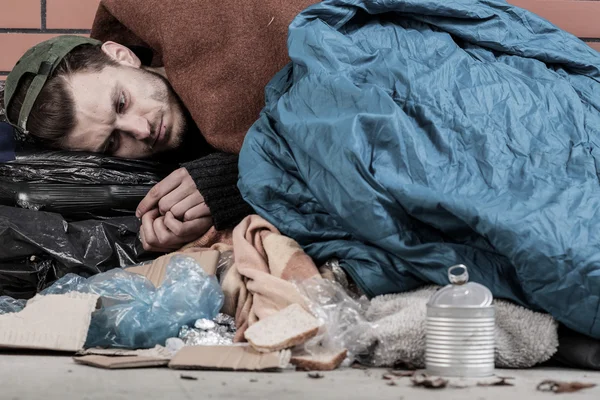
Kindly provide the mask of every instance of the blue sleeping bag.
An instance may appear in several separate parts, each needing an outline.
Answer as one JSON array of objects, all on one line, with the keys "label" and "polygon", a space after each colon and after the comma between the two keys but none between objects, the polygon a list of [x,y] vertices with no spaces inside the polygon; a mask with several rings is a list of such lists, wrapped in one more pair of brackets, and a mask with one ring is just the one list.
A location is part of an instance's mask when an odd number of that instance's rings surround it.
[{"label": "blue sleeping bag", "polygon": [[496,297],[506,298],[533,309],[545,310],[572,329],[600,339],[599,299],[600,293],[600,55],[581,41],[531,13],[498,0],[326,0],[302,12],[290,26],[288,44],[291,63],[273,78],[266,89],[266,107],[247,135],[240,157],[240,188],[246,201],[285,234],[297,240],[318,263],[334,256],[368,296],[407,291],[429,282],[447,284],[447,267],[459,263],[468,265],[471,279],[488,286]]}]

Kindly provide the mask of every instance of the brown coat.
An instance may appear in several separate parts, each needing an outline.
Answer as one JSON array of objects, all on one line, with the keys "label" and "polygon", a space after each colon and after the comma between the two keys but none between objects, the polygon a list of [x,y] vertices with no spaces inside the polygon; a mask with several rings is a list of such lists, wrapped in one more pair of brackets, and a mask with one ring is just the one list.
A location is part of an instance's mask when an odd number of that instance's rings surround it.
[{"label": "brown coat", "polygon": [[91,36],[103,41],[111,40],[126,45],[143,45],[151,48],[155,54],[152,64],[156,66],[163,65],[172,86],[190,112],[209,144],[221,151],[239,154],[246,132],[257,118],[264,104],[264,87],[275,74],[289,62],[287,50],[287,33],[289,24],[298,13],[317,1],[313,0],[101,0],[93,26]]}]

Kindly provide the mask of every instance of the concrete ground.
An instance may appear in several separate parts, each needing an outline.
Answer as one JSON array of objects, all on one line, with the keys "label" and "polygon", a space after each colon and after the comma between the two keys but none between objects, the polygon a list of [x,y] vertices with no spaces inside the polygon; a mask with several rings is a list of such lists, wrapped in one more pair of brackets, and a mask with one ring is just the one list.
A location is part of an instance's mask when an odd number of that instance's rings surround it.
[{"label": "concrete ground", "polygon": [[[89,400],[102,399],[142,399],[146,400],[159,399],[278,399],[394,399],[399,400],[417,398],[424,400],[441,398],[482,400],[526,398],[531,399],[553,399],[557,394],[536,391],[537,384],[546,379],[595,383],[599,386],[576,393],[564,395],[574,399],[600,399],[600,372],[594,372],[564,369],[542,368],[527,370],[498,370],[496,375],[514,377],[515,386],[450,388],[436,390],[412,387],[409,378],[399,378],[394,386],[389,386],[382,376],[386,371],[375,369],[366,370],[346,369],[324,373],[322,379],[310,379],[305,372],[255,373],[201,371],[177,371],[164,368],[125,370],[104,370],[75,364],[70,357],[50,355],[0,355],[0,400],[42,399],[46,400],[81,399]],[[181,374],[198,378],[197,380],[183,380]]]}]

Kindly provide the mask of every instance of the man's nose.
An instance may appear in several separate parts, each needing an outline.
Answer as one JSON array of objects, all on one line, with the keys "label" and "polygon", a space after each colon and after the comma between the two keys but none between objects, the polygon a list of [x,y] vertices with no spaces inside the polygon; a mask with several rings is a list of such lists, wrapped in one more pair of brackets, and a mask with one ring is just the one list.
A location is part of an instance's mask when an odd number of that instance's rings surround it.
[{"label": "man's nose", "polygon": [[118,130],[129,133],[131,135],[136,139],[142,141],[152,136],[152,130],[148,120],[142,117],[129,115],[130,116],[124,116],[119,120],[117,128]]}]

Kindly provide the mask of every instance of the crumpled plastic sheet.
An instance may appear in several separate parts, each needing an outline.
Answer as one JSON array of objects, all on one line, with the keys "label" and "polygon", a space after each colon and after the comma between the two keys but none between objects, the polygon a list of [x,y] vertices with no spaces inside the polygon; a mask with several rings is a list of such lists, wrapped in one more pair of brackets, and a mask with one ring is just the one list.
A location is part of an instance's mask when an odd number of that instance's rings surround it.
[{"label": "crumpled plastic sheet", "polygon": [[213,319],[199,319],[195,322],[194,327],[187,326],[183,326],[179,333],[179,337],[183,342],[185,346],[210,345],[231,345],[236,332],[236,327],[234,318],[228,315],[220,313]]},{"label": "crumpled plastic sheet", "polygon": [[0,296],[0,315],[9,313],[13,313],[20,312],[24,308],[26,304],[26,300],[19,299],[15,299],[8,296]]},{"label": "crumpled plastic sheet", "polygon": [[136,349],[151,348],[157,345],[165,345],[167,338],[176,337],[182,325],[188,325],[201,318],[213,319],[222,307],[224,296],[216,277],[207,275],[202,268],[193,258],[184,256],[174,256],[167,266],[165,281],[157,289],[148,279],[138,274],[119,269],[114,269],[87,279],[70,273],[40,294],[46,295],[51,294],[62,294],[74,291],[101,295],[102,307],[93,313],[85,348],[106,347]]},{"label": "crumpled plastic sheet", "polygon": [[338,283],[327,279],[311,278],[294,284],[301,294],[305,296],[309,309],[322,325],[318,335],[304,344],[304,350],[310,354],[317,354],[322,353],[323,349],[335,351],[346,349],[347,353],[346,365],[354,361],[358,361],[362,363],[369,363],[372,359],[369,349],[373,344],[373,335],[369,333],[377,329],[377,324],[370,322],[365,315],[370,302],[365,296],[355,299]]}]

